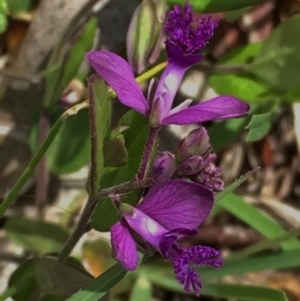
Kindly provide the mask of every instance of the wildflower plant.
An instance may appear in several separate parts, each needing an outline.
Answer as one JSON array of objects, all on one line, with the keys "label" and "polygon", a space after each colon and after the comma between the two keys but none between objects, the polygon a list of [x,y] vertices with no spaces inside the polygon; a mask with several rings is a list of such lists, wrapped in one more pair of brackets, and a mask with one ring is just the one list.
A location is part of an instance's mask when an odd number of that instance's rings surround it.
[{"label": "wildflower plant", "polygon": [[176,6],[170,11],[163,25],[163,31],[166,36],[165,44],[168,61],[166,67],[159,80],[153,78],[150,83],[146,99],[136,80],[131,67],[123,58],[107,50],[91,51],[85,56],[97,73],[115,92],[121,103],[147,117],[150,127],[150,131],[148,136],[138,172],[135,177],[136,182],[149,179],[153,181],[152,187],[141,201],[135,206],[122,203],[119,198],[114,198],[114,204],[121,216],[121,220],[112,225],[110,229],[114,257],[126,270],[135,270],[138,265],[137,245],[149,252],[153,249],[157,249],[163,257],[169,259],[174,269],[175,277],[185,290],[192,291],[199,296],[202,285],[196,270],[197,266],[204,265],[218,268],[222,266],[221,252],[207,246],[193,246],[189,248],[182,247],[179,240],[196,234],[198,228],[205,220],[211,211],[214,200],[214,191],[221,191],[224,186],[220,177],[221,171],[215,164],[216,155],[210,153],[209,137],[205,129],[201,128],[189,134],[187,138],[183,140],[174,156],[170,153],[157,154],[153,162],[153,148],[158,142],[160,130],[163,126],[171,124],[183,125],[246,116],[249,112],[249,105],[242,101],[230,96],[220,96],[190,107],[192,100],[189,99],[172,109],[174,99],[186,71],[195,64],[200,62],[204,56],[202,52],[212,37],[215,29],[218,25],[218,20],[210,17],[203,17],[197,20],[197,26],[192,26],[193,19],[192,6],[187,2],[183,8]]},{"label": "wildflower plant", "polygon": [[[127,59],[107,50],[91,50],[96,30],[96,19],[91,19],[70,54],[62,64],[58,63],[60,43],[50,60],[49,69],[45,74],[45,93],[41,123],[49,134],[14,187],[0,205],[0,218],[4,215],[38,165],[43,174],[39,181],[47,180],[46,167],[56,174],[72,172],[90,161],[90,170],[86,185],[87,201],[72,233],[45,221],[34,222],[25,220],[20,232],[26,232],[27,227],[41,232],[38,244],[35,235],[27,235],[17,240],[14,232],[11,238],[39,256],[23,263],[11,278],[9,290],[0,299],[13,296],[15,300],[51,299],[77,301],[102,299],[128,273],[159,285],[161,280],[166,288],[170,288],[198,296],[208,294],[218,297],[229,297],[247,300],[247,294],[252,297],[253,287],[249,288],[242,297],[240,287],[230,286],[227,290],[219,283],[217,289],[206,289],[215,284],[207,282],[207,274],[225,275],[230,263],[216,246],[199,244],[196,238],[209,218],[220,206],[216,202],[230,194],[230,200],[222,207],[236,215],[248,212],[257,218],[251,219],[247,216],[242,220],[269,238],[277,233],[288,236],[285,230],[263,215],[251,205],[230,193],[253,173],[248,173],[226,188],[222,176],[222,170],[218,164],[216,142],[233,139],[226,134],[233,128],[231,121],[237,121],[240,129],[245,127],[250,108],[244,97],[248,100],[248,93],[220,93],[214,98],[204,101],[187,99],[175,106],[175,99],[180,85],[189,68],[202,65],[211,40],[221,21],[213,15],[206,15],[196,18],[189,2],[167,8],[163,0],[143,0],[134,13],[127,36]],[[111,253],[107,259],[106,271],[95,279],[70,255],[80,238],[91,228],[97,231],[109,233]],[[193,125],[193,129],[184,136],[173,149],[163,149],[160,144],[162,131],[169,125]],[[268,130],[279,105],[276,101],[271,111],[251,120],[249,127],[249,138],[256,139]],[[77,103],[84,93],[84,85],[65,87],[77,75],[73,73],[83,61],[83,55],[94,73],[87,81],[89,95],[88,100]],[[114,98],[128,110],[116,124],[111,119]],[[267,61],[258,56],[258,63],[248,68],[263,78],[264,74],[260,67],[273,58],[262,46],[262,53],[267,53]],[[292,240],[281,245],[283,249],[294,254],[298,259],[299,240]],[[237,255],[238,259],[267,248],[269,243],[257,246]],[[220,5],[229,6],[227,10],[238,9],[242,4],[232,1],[210,1]],[[49,233],[60,233],[52,244],[44,243],[44,226]],[[164,262],[163,277],[156,279],[161,267],[148,259],[155,253],[159,263]],[[271,269],[277,261],[273,259],[268,261],[254,261],[254,271],[263,262]],[[53,126],[49,116],[57,111],[64,112]],[[274,300],[262,292],[250,300]],[[288,267],[290,257],[286,255],[284,260],[278,259],[279,267]],[[158,59],[162,50],[167,61],[150,68]],[[205,127],[205,122],[212,122],[216,135],[211,135],[212,130]],[[16,219],[8,222],[7,231],[13,232],[13,223],[20,222]],[[75,162],[76,168],[61,167],[65,161],[70,164]],[[240,262],[233,261],[232,268],[234,274]],[[77,165],[77,158],[88,152],[87,156]],[[285,77],[281,77],[280,86],[283,92]],[[141,88],[140,83],[147,81],[149,86]],[[154,275],[148,275],[149,267],[155,270]],[[271,72],[266,74],[266,79],[272,81]],[[48,149],[47,160],[41,160]],[[202,2],[193,1],[195,5],[201,6]],[[295,77],[289,84],[298,83]],[[47,186],[39,195],[44,196]],[[64,124],[70,116],[72,122]],[[151,69],[135,77],[147,68]],[[277,62],[272,70],[281,65]],[[75,142],[69,146],[71,137]],[[269,88],[263,95],[269,95]],[[115,265],[109,267],[112,259]],[[223,85],[218,91],[225,89]]]}]

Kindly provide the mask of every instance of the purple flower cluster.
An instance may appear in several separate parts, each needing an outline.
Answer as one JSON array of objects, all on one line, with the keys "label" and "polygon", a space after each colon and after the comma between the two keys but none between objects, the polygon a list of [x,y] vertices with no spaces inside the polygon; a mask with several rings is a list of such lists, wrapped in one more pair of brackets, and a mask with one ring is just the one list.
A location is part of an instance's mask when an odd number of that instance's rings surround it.
[{"label": "purple flower cluster", "polygon": [[[208,135],[205,129],[201,128],[190,133],[180,144],[174,155],[168,152],[158,153],[153,166],[152,175],[157,183],[149,191],[144,199],[135,207],[125,204],[119,204],[118,208],[121,214],[121,220],[111,227],[111,239],[114,258],[118,261],[128,270],[134,270],[138,264],[138,256],[137,245],[148,251],[152,248],[158,250],[163,257],[169,259],[173,266],[176,279],[188,291],[194,290],[196,296],[200,294],[201,282],[198,276],[196,268],[201,265],[205,265],[219,268],[223,262],[219,251],[205,246],[193,246],[187,249],[179,243],[179,239],[191,236],[196,234],[200,225],[206,220],[212,208],[214,200],[213,191],[221,191],[224,185],[220,177],[221,171],[215,164],[216,155],[211,153],[211,148]],[[122,58],[115,54],[105,50],[99,51],[92,51],[87,54],[87,59],[96,71],[112,88],[116,93],[121,103],[135,110],[148,117],[152,128],[170,124],[182,125],[245,116],[249,111],[249,106],[240,100],[230,96],[219,96],[205,102],[190,107],[192,101],[188,99],[176,107],[172,108],[174,99],[186,70],[202,60],[203,56],[201,52],[208,43],[219,21],[206,17],[196,20],[197,25],[193,26],[192,6],[187,2],[182,10],[180,6],[175,6],[169,13],[164,25],[164,32],[166,36],[166,50],[168,58],[168,63],[159,81],[153,79],[150,84],[147,99],[143,94],[136,81],[130,65]]]},{"label": "purple flower cluster", "polygon": [[224,187],[224,183],[220,178],[222,171],[219,167],[216,166],[215,161],[217,157],[215,153],[211,153],[212,148],[209,142],[209,135],[204,127],[201,127],[190,132],[187,137],[181,141],[174,155],[167,151],[157,153],[152,168],[152,177],[155,182],[162,182],[168,180],[177,178],[184,179],[197,183],[203,184],[205,186],[216,192],[222,191]]}]

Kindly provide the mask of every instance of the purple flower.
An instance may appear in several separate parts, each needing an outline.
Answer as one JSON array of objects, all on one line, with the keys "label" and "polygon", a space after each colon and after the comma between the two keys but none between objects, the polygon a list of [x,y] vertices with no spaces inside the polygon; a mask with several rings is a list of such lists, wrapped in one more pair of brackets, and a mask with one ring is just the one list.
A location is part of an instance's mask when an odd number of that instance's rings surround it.
[{"label": "purple flower", "polygon": [[193,21],[192,8],[190,4],[186,3],[183,10],[179,6],[175,6],[170,12],[164,25],[164,31],[167,36],[166,43],[166,49],[168,57],[168,63],[158,83],[150,85],[147,100],[135,80],[133,72],[129,64],[122,58],[115,54],[105,50],[99,51],[92,51],[87,54],[87,59],[96,71],[112,88],[116,93],[121,103],[149,117],[152,126],[175,124],[184,125],[182,124],[201,123],[207,121],[226,119],[247,115],[249,111],[249,105],[231,96],[219,96],[205,102],[189,107],[192,101],[188,99],[175,108],[172,109],[174,99],[186,70],[194,64],[199,62],[203,56],[200,52],[207,45],[209,40],[212,36],[218,21],[212,21],[210,17],[199,19],[197,28],[190,26]]},{"label": "purple flower", "polygon": [[173,265],[175,276],[179,283],[188,291],[193,290],[197,296],[200,294],[201,283],[196,271],[197,266],[202,265],[206,265],[218,268],[222,265],[223,261],[220,257],[220,252],[212,248],[204,246],[193,246],[189,248],[184,247],[177,241],[181,238],[195,235],[200,224],[202,224],[208,216],[211,210],[213,203],[213,193],[208,189],[198,184],[190,183],[179,180],[174,180],[153,186],[149,191],[146,197],[134,208],[127,204],[121,204],[119,209],[122,214],[122,219],[111,227],[111,239],[114,258],[118,261],[128,270],[134,270],[138,264],[138,256],[137,245],[150,245],[159,251],[163,257],[169,259]]}]

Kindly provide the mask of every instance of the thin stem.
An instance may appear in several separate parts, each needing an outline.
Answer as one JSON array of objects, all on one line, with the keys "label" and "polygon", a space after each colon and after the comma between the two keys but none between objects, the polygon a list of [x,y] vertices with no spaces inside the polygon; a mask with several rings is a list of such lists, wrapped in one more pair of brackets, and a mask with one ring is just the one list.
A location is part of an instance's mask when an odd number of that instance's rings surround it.
[{"label": "thin stem", "polygon": [[89,197],[83,211],[78,223],[75,229],[69,238],[62,250],[58,256],[58,259],[63,262],[67,259],[79,240],[85,232],[89,221],[98,203],[99,199],[110,196],[114,194],[125,192],[125,191],[139,188],[143,188],[148,187],[152,184],[152,180],[147,179],[140,181],[132,181],[126,182],[116,186],[101,190],[94,196]]},{"label": "thin stem", "polygon": [[137,176],[136,175],[137,180],[141,180],[148,176],[149,170],[151,166],[151,160],[153,156],[156,152],[157,147],[157,143],[159,136],[160,131],[161,127],[153,128],[151,126],[150,131],[146,143],[142,157]]},{"label": "thin stem", "polygon": [[62,250],[58,256],[58,259],[63,262],[66,260],[79,240],[85,232],[86,227],[97,205],[97,202],[92,202],[90,197],[85,206],[78,223],[75,229],[67,241]]},{"label": "thin stem", "polygon": [[4,77],[11,78],[12,78],[16,80],[27,81],[31,83],[36,84],[40,82],[42,78],[40,74],[37,73],[35,74],[17,73],[15,70],[7,68],[0,68],[0,75]]},{"label": "thin stem", "polygon": [[0,218],[2,218],[6,211],[13,203],[18,196],[21,190],[27,181],[33,173],[39,163],[51,144],[62,126],[64,122],[64,118],[59,118],[56,122],[52,128],[47,138],[36,153],[14,186],[3,201],[0,206]]},{"label": "thin stem", "polygon": [[81,107],[79,106],[74,106],[63,113],[51,129],[48,136],[37,152],[35,154],[30,162],[23,172],[19,179],[0,205],[0,218],[2,218],[7,210],[13,203],[18,196],[23,187],[27,181],[34,172],[37,166],[52,143],[61,128],[66,120],[70,117],[77,114]]},{"label": "thin stem", "polygon": [[[44,211],[47,200],[47,194],[50,175],[46,164],[46,158],[47,157],[43,156],[37,167],[35,175],[36,177],[36,185],[35,196],[38,212],[40,219],[44,219],[45,212]],[[39,145],[42,145],[46,139],[49,129],[49,122],[48,115],[45,109],[42,113],[39,124]]]}]

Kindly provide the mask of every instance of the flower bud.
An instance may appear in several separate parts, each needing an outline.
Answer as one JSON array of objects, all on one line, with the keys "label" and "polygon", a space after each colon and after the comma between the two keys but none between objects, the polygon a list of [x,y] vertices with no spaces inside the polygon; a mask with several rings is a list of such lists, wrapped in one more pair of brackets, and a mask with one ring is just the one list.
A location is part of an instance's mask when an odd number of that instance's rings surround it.
[{"label": "flower bud", "polygon": [[213,177],[215,178],[212,178],[210,184],[213,191],[220,192],[224,189],[224,185],[225,185],[223,180],[217,177]]},{"label": "flower bud", "polygon": [[160,124],[161,119],[162,115],[163,98],[161,97],[158,98],[153,100],[151,108],[151,110],[149,118],[149,122],[152,127],[158,127]]},{"label": "flower bud", "polygon": [[176,169],[176,163],[173,154],[167,151],[162,151],[164,152],[158,152],[155,157],[153,162],[152,169],[152,178],[157,182],[163,182],[169,180],[173,175]]},{"label": "flower bud", "polygon": [[177,171],[177,175],[182,176],[188,176],[196,174],[203,168],[203,159],[199,156],[192,156],[186,160],[178,167]]},{"label": "flower bud", "polygon": [[206,129],[203,126],[192,131],[181,141],[175,154],[176,160],[179,164],[180,163],[184,161],[188,158],[192,156],[202,156],[206,154],[211,148],[211,146],[209,142],[209,136]]}]

